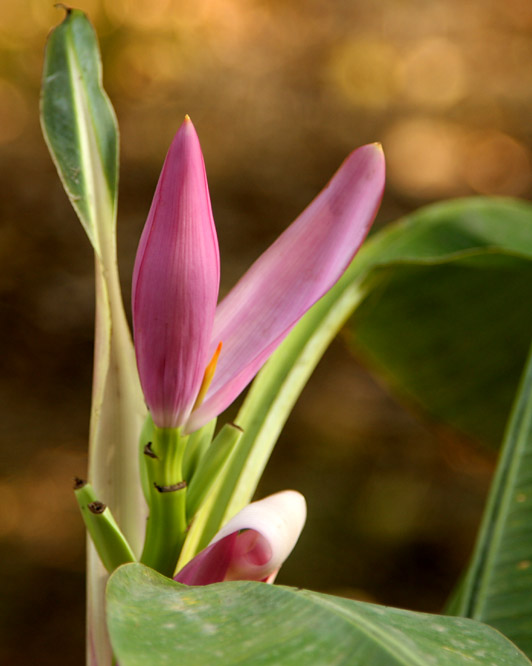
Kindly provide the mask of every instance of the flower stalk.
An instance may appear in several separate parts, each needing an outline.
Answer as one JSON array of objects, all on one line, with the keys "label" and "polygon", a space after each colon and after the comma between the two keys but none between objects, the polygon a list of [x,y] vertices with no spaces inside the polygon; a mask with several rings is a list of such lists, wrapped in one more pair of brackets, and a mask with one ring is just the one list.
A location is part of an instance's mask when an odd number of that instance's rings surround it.
[{"label": "flower stalk", "polygon": [[186,509],[186,500],[187,484],[183,477],[182,463],[188,437],[182,435],[179,429],[154,427],[152,440],[145,445],[143,458],[148,484],[148,493],[149,515],[144,546],[140,561],[167,576],[173,575],[187,530]]}]

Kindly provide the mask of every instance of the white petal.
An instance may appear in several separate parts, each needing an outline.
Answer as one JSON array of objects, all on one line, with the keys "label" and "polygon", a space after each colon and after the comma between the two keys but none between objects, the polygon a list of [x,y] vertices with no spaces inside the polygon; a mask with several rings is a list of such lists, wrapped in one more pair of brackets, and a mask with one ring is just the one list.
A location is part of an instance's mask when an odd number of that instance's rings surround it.
[{"label": "white petal", "polygon": [[259,571],[255,568],[254,580],[260,580],[265,579],[276,573],[292,551],[302,531],[306,518],[306,503],[304,497],[298,491],[286,490],[275,494],[250,504],[243,509],[226,524],[212,539],[211,544],[215,543],[235,532],[248,529],[259,533],[271,550],[271,556],[268,562]]}]

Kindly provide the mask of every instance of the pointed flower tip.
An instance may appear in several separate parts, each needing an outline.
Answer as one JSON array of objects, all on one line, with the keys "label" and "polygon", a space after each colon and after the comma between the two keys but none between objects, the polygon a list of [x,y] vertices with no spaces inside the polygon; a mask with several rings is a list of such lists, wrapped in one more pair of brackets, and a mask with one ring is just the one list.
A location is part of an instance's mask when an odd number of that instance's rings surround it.
[{"label": "pointed flower tip", "polygon": [[201,163],[204,170],[203,157],[199,139],[193,122],[187,114],[175,135],[168,153],[172,155],[174,160],[178,161],[186,159],[186,156],[191,157]]},{"label": "pointed flower tip", "polygon": [[384,151],[381,142],[374,142],[369,144],[364,145],[354,151],[352,154],[366,155],[370,155],[380,161],[384,162]]},{"label": "pointed flower tip", "polygon": [[377,189],[381,190],[381,196],[384,189],[386,167],[385,156],[381,142],[376,142],[364,145],[355,150],[345,161],[350,163],[356,168],[363,168],[365,172],[365,176],[364,180],[370,181]]},{"label": "pointed flower tip", "polygon": [[183,122],[178,132],[178,133],[183,132],[187,134],[193,134],[196,138],[199,144],[199,139],[196,132],[195,127],[189,115],[187,113],[184,118]]},{"label": "pointed flower tip", "polygon": [[196,132],[194,125],[189,115],[186,114],[182,123],[175,135],[173,143],[176,143],[176,138],[179,141],[180,138],[194,137],[199,145],[199,139]]},{"label": "pointed flower tip", "polygon": [[192,122],[185,119],[173,140],[166,157],[137,253],[133,278],[132,303],[136,356],[143,393],[154,421],[158,427],[178,427],[186,421],[197,397],[208,361],[209,345],[218,295],[219,279],[219,253],[201,147]]},{"label": "pointed flower tip", "polygon": [[192,134],[196,137],[199,144],[199,139],[196,132],[195,127],[189,115],[187,113],[184,118],[183,122],[178,131],[178,134],[182,132],[188,135]]},{"label": "pointed flower tip", "polygon": [[172,155],[172,160],[177,161],[181,161],[190,149],[194,150],[194,154],[197,156],[201,154],[201,149],[198,136],[194,126],[188,114],[186,114],[182,123],[173,138],[168,151],[167,158]]}]

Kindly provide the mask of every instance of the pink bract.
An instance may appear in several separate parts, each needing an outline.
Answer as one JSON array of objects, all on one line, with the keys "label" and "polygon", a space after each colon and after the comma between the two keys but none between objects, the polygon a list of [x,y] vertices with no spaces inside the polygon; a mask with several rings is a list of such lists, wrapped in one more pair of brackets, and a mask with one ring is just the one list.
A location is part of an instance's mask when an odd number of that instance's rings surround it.
[{"label": "pink bract", "polygon": [[[221,303],[216,307],[219,284],[219,253],[203,159],[198,139],[191,121],[187,118],[176,135],[166,158],[137,253],[133,279],[133,320],[138,368],[146,402],[158,427],[183,427],[185,432],[193,432],[224,410],[241,392],[303,314],[332,287],[344,272],[366,236],[378,209],[384,188],[385,170],[384,158],[380,144],[370,144],[355,150],[344,162],[326,187],[245,274]],[[195,405],[206,367],[220,341],[223,345],[212,382],[200,404]]]}]

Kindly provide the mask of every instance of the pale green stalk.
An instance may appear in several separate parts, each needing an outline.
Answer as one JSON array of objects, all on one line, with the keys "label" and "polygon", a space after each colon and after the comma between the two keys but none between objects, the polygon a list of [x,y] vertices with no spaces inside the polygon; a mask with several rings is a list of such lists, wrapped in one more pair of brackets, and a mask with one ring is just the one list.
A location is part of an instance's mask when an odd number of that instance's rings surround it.
[{"label": "pale green stalk", "polygon": [[77,479],[74,491],[85,525],[101,561],[110,574],[120,565],[136,561],[134,553],[115,520],[109,508],[98,499],[92,485]]},{"label": "pale green stalk", "polygon": [[[89,479],[102,502],[109,506],[135,553],[139,553],[146,512],[139,477],[137,443],[145,412],[131,339],[122,301],[116,258],[116,215],[118,168],[118,131],[113,109],[102,87],[100,58],[95,34],[84,13],[68,9],[66,18],[50,35],[47,43],[42,86],[41,120],[44,136],[64,187],[95,251],[96,307],[94,370],[89,445]],[[88,663],[109,666],[112,660],[105,622],[105,587],[107,575],[93,547],[90,543],[88,549],[87,591]]]}]

